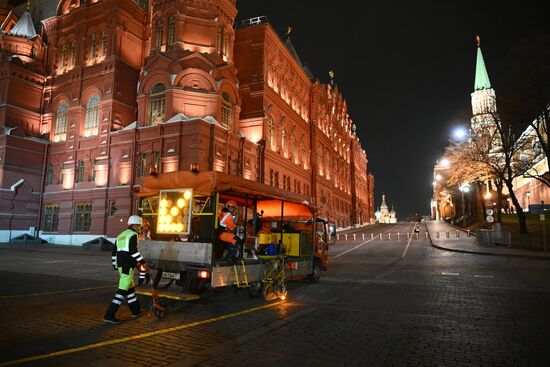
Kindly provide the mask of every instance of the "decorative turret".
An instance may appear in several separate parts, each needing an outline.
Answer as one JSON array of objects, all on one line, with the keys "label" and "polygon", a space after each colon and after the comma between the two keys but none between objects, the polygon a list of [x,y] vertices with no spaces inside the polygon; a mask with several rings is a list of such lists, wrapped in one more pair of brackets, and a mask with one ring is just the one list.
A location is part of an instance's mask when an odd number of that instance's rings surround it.
[{"label": "decorative turret", "polygon": [[486,127],[494,122],[494,115],[496,112],[496,95],[494,90],[492,89],[482,52],[480,46],[480,37],[476,35],[477,50],[476,71],[475,76],[474,91],[471,95],[472,101],[472,110],[473,116],[471,120],[471,126],[474,131],[480,128]]}]

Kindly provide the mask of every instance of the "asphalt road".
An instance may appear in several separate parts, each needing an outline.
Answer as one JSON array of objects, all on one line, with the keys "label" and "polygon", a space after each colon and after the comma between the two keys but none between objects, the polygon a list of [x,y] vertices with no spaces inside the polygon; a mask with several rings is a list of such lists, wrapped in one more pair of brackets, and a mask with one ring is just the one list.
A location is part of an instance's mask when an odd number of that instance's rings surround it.
[{"label": "asphalt road", "polygon": [[[115,279],[110,266],[110,252],[86,252],[80,248],[16,248],[0,245],[0,365],[63,366],[274,366],[547,366],[550,361],[550,261],[448,252],[431,247],[423,225],[417,239],[410,222],[394,225],[379,225],[352,231],[356,236],[349,235],[330,248],[330,270],[322,273],[320,283],[293,282],[288,284],[289,298],[285,301],[268,303],[261,299],[250,299],[245,291],[226,289],[208,293],[198,301],[169,304],[167,317],[160,320],[151,315],[132,320],[126,307],[121,308],[118,316],[125,321],[118,325],[107,325],[100,321],[113,295]],[[141,297],[143,307],[150,305],[150,299]]]}]

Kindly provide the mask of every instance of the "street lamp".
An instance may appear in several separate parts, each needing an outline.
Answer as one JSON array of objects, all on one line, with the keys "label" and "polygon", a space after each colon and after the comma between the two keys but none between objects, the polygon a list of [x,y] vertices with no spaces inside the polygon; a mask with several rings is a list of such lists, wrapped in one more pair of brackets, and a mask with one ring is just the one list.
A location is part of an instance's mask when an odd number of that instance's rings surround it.
[{"label": "street lamp", "polygon": [[468,131],[463,127],[456,127],[453,131],[453,133],[452,134],[455,139],[461,141],[468,135]]},{"label": "street lamp", "polygon": [[467,226],[466,225],[465,209],[465,205],[464,192],[468,193],[470,189],[470,185],[466,183],[459,186],[459,190],[461,191],[462,203],[462,217],[463,227]]},{"label": "street lamp", "polygon": [[531,192],[529,191],[527,191],[528,207],[528,213],[530,210],[530,200]]}]

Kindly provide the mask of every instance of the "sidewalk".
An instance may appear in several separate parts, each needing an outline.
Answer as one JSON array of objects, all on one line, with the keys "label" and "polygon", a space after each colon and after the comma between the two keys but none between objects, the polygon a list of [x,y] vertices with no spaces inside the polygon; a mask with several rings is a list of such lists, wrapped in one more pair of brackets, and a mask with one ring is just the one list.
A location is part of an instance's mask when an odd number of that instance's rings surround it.
[{"label": "sidewalk", "polygon": [[503,256],[511,256],[533,258],[545,258],[550,259],[550,253],[539,252],[510,248],[499,245],[480,245],[478,240],[474,235],[468,236],[466,232],[448,223],[440,221],[428,221],[426,225],[433,246],[440,249],[452,251],[476,254],[481,254]]}]

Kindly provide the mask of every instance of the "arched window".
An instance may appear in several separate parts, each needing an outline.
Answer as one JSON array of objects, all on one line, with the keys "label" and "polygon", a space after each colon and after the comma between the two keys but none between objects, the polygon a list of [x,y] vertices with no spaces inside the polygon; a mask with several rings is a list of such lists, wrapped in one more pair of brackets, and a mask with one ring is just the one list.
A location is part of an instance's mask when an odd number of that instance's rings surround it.
[{"label": "arched window", "polygon": [[168,28],[168,47],[172,47],[175,41],[175,33],[176,23],[175,16],[171,16],[169,17]]},{"label": "arched window", "polygon": [[67,43],[63,44],[61,54],[61,59],[60,63],[62,69],[63,68],[66,66],[67,56]]},{"label": "arched window", "polygon": [[153,86],[150,92],[149,97],[149,117],[148,121],[147,126],[154,126],[159,124],[164,121],[165,113],[165,87],[163,83],[158,83]]},{"label": "arched window", "polygon": [[84,133],[85,137],[96,135],[98,134],[99,110],[100,96],[93,94],[89,99],[86,106],[86,111]]},{"label": "arched window", "polygon": [[76,41],[73,41],[71,45],[70,56],[70,67],[74,67],[76,64],[76,51],[77,45]]},{"label": "arched window", "polygon": [[90,59],[95,59],[96,55],[97,45],[97,37],[96,33],[93,33],[91,37],[91,42],[90,55]]},{"label": "arched window", "polygon": [[269,144],[271,149],[274,150],[276,149],[275,134],[275,123],[272,117],[270,115],[268,125],[268,138]]},{"label": "arched window", "polygon": [[107,30],[103,30],[102,34],[101,45],[101,54],[102,56],[106,56],[107,50]]},{"label": "arched window", "polygon": [[62,141],[66,140],[67,122],[67,116],[66,112],[68,108],[67,102],[62,102],[59,106],[57,110],[56,117],[56,122],[54,132],[54,142]]},{"label": "arched window", "polygon": [[306,150],[305,135],[306,134],[302,133],[301,138],[301,155],[300,160],[305,168],[307,163],[306,158]]},{"label": "arched window", "polygon": [[222,93],[221,124],[224,128],[229,129],[232,127],[233,113],[233,104],[231,98],[228,93],[224,92]]},{"label": "arched window", "polygon": [[156,49],[160,51],[163,43],[163,27],[164,27],[162,18],[161,20],[160,18],[157,23],[156,34],[156,41],[155,46],[156,44]]}]

